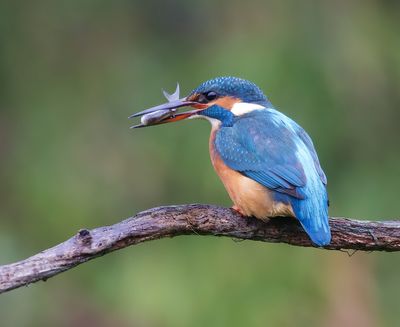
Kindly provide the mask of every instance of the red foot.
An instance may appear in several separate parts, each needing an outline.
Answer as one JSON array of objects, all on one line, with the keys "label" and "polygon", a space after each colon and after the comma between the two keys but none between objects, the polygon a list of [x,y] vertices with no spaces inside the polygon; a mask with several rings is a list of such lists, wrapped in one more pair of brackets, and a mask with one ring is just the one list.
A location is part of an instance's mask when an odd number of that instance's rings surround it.
[{"label": "red foot", "polygon": [[245,217],[245,215],[239,207],[235,205],[234,205],[230,208],[234,210],[242,216]]}]

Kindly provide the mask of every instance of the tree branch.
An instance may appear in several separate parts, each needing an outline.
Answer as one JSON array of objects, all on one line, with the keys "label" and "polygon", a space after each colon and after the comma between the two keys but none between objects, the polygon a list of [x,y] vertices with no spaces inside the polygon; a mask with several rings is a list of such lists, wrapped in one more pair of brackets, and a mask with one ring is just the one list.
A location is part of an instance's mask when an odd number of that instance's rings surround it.
[{"label": "tree branch", "polygon": [[[24,260],[11,264],[0,266],[0,293],[8,291],[41,280],[45,280],[51,277],[87,261],[116,250],[150,240],[189,234],[223,236],[245,240],[252,240],[277,243],[285,243],[293,245],[309,247],[313,246],[308,237],[294,218],[278,218],[265,222],[252,218],[243,218],[231,209],[207,205],[192,204],[188,205],[162,207],[150,209],[111,226],[101,227],[90,230],[82,229],[73,237],[62,243]],[[377,222],[352,220],[345,218],[330,218],[330,224],[332,231],[332,243],[323,249],[335,250],[348,249],[366,251],[400,251],[400,221],[385,221]]]}]

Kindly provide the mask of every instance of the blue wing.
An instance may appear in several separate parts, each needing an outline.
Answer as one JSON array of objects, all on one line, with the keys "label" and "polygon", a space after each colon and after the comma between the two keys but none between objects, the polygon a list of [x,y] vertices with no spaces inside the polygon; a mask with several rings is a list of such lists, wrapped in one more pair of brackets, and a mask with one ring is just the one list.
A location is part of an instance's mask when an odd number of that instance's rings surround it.
[{"label": "blue wing", "polygon": [[232,127],[221,127],[216,135],[215,142],[216,149],[226,165],[274,191],[276,200],[291,204],[296,216],[313,241],[320,246],[330,243],[330,233],[328,221],[326,183],[326,177],[321,168],[314,147],[310,138],[304,130],[292,120],[274,109],[269,109],[250,112],[236,120]]},{"label": "blue wing", "polygon": [[314,163],[314,165],[320,177],[320,178],[324,185],[327,185],[327,180],[326,176],[321,167],[312,141],[309,135],[305,132],[303,128],[302,128],[297,124],[296,123],[294,127],[297,134],[301,139],[304,143],[311,155],[313,159]]}]

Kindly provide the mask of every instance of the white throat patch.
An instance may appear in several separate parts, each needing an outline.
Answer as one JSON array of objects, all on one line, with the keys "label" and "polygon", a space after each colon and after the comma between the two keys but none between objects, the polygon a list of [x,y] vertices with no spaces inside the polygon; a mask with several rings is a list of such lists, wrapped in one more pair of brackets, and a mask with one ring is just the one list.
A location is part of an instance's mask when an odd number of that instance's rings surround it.
[{"label": "white throat patch", "polygon": [[198,114],[191,116],[187,119],[203,119],[207,120],[211,123],[212,127],[212,129],[216,129],[220,127],[221,123],[221,121],[217,119],[202,115],[196,115]]},{"label": "white throat patch", "polygon": [[258,104],[252,103],[240,102],[236,102],[232,107],[231,112],[236,116],[240,116],[253,111],[256,110],[267,109],[263,106]]}]

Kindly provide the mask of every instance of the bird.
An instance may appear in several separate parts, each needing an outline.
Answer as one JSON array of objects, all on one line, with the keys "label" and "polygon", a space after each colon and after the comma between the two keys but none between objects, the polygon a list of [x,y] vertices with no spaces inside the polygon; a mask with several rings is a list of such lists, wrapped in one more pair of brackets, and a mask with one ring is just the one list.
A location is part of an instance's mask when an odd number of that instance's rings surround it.
[{"label": "bird", "polygon": [[[171,95],[163,91],[169,102],[134,114],[128,118],[142,116],[142,124],[133,127],[145,127],[196,118],[207,119],[211,124],[211,132],[209,140],[209,150],[212,164],[234,204],[232,208],[245,217],[251,216],[265,221],[278,217],[292,217],[297,219],[313,243],[319,247],[328,245],[331,240],[328,212],[327,178],[321,167],[313,142],[305,130],[293,120],[273,107],[269,99],[255,83],[238,77],[224,76],[205,81],[183,98],[179,98],[179,83],[175,93]],[[189,111],[177,113],[180,107],[192,107]]]}]

